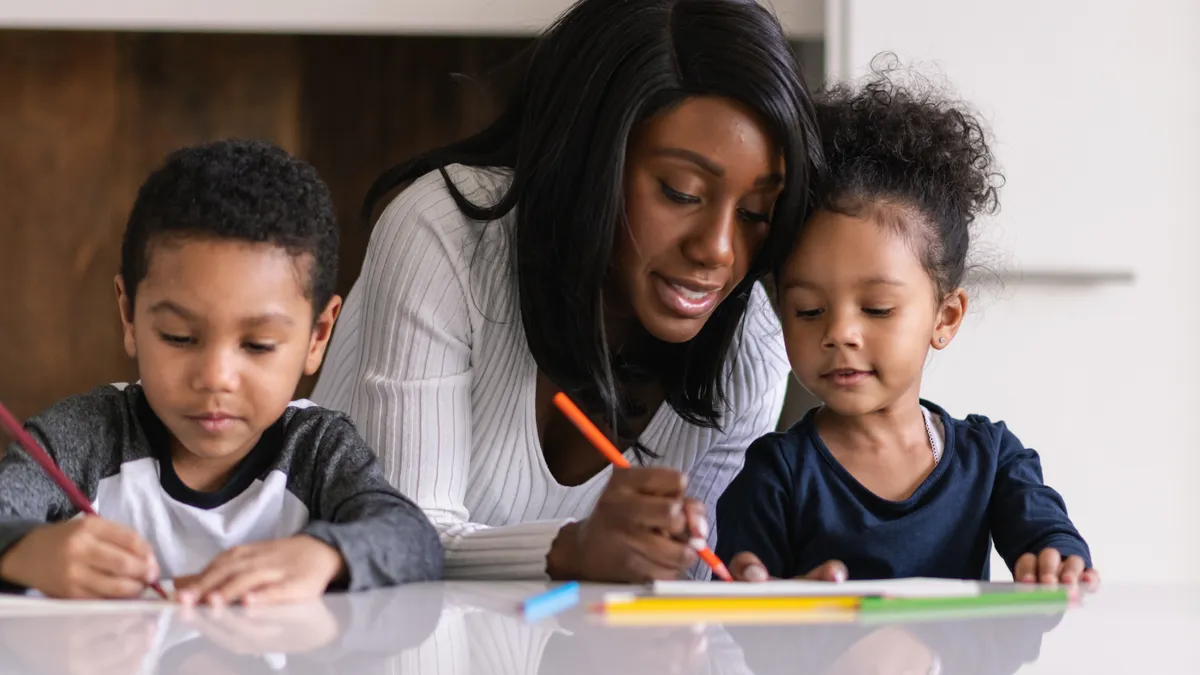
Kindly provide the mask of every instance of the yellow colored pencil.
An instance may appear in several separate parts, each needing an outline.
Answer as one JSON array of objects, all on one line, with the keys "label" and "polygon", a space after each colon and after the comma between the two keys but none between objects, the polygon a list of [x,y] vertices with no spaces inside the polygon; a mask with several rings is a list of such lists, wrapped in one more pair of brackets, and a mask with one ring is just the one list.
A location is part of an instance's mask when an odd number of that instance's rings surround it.
[{"label": "yellow colored pencil", "polygon": [[606,598],[600,610],[609,615],[626,614],[696,614],[702,613],[745,614],[791,613],[848,610],[855,610],[860,606],[861,598],[854,596],[789,597],[698,597],[627,596]]},{"label": "yellow colored pencil", "polygon": [[629,627],[642,626],[678,626],[708,623],[731,625],[790,625],[848,623],[855,621],[857,614],[852,610],[840,609],[836,610],[819,610],[760,612],[741,612],[619,613],[597,615],[597,620],[605,625]]}]

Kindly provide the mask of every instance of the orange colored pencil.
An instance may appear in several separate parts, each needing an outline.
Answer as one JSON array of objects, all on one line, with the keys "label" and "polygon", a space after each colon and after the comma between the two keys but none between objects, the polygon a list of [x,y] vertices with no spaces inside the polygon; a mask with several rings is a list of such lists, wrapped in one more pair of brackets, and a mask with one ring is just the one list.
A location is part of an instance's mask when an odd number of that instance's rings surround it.
[{"label": "orange colored pencil", "polygon": [[554,396],[554,402],[559,409],[596,448],[603,455],[615,466],[619,468],[630,468],[630,463],[615,446],[570,399],[565,393],[559,392]]},{"label": "orange colored pencil", "polygon": [[[616,447],[569,398],[565,393],[559,392],[554,397],[554,403],[559,409],[610,463],[619,468],[630,468],[630,463]],[[725,565],[707,545],[702,539],[694,538],[688,542],[696,551],[703,561],[712,568],[715,575],[725,581],[732,582],[733,578]]]}]

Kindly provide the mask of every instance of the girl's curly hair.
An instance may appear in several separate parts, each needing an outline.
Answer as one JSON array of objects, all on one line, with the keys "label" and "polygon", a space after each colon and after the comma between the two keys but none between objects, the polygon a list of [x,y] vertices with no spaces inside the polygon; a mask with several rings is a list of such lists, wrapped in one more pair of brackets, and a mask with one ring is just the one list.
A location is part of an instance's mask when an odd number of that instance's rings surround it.
[{"label": "girl's curly hair", "polygon": [[941,296],[964,284],[972,225],[977,216],[998,211],[998,189],[1003,183],[984,126],[966,104],[943,97],[927,80],[913,77],[911,84],[897,84],[892,75],[898,69],[893,58],[881,67],[877,57],[872,77],[862,86],[835,84],[824,89],[816,96],[816,113],[828,170],[817,188],[816,208],[858,217],[870,217],[893,225],[919,245],[915,248]]}]

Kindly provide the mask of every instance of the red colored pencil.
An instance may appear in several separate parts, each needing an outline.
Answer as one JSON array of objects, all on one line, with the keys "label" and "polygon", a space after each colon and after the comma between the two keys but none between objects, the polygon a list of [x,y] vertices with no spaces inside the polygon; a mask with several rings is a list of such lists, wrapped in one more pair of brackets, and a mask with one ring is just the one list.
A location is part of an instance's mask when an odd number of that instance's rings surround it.
[{"label": "red colored pencil", "polygon": [[[559,409],[595,447],[603,455],[617,468],[630,468],[630,463],[613,444],[569,398],[565,393],[559,392],[554,397],[554,402]],[[725,581],[734,581],[725,565],[701,538],[693,538],[689,542],[704,562],[712,568],[714,574]]]},{"label": "red colored pencil", "polygon": [[[25,451],[29,457],[37,463],[67,496],[71,503],[82,512],[89,515],[97,515],[86,496],[82,492],[61,470],[49,456],[25,430],[18,419],[0,402],[0,425]],[[158,583],[154,582],[149,586],[164,599],[168,599],[167,594]]]}]

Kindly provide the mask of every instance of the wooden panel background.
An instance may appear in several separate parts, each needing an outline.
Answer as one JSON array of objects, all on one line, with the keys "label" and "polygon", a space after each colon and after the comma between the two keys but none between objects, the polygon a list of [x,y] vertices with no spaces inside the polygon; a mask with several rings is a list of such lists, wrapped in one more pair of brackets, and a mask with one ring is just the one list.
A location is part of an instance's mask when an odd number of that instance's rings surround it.
[{"label": "wooden panel background", "polygon": [[67,395],[136,376],[122,349],[111,280],[118,271],[121,233],[138,185],[168,151],[183,145],[230,136],[268,138],[313,163],[330,184],[344,228],[340,292],[346,292],[358,272],[368,235],[356,216],[367,185],[383,168],[417,151],[458,138],[487,122],[494,110],[478,84],[451,76],[452,72],[478,78],[519,51],[525,40],[488,38],[366,37],[0,31],[0,286],[7,305],[0,314],[0,399],[25,418]]},{"label": "wooden panel background", "polygon": [[[489,75],[528,43],[525,39],[429,37],[370,37],[35,31],[0,31],[0,289],[7,304],[0,313],[0,400],[24,418],[68,395],[106,382],[128,380],[136,375],[122,350],[112,285],[119,263],[120,236],[138,185],[167,152],[183,145],[229,136],[268,138],[313,163],[331,186],[342,224],[343,241],[339,293],[347,292],[359,270],[369,234],[356,215],[367,186],[383,168],[418,151],[458,138],[488,122],[495,110],[484,84],[501,97],[506,83]],[[820,41],[796,44],[811,87],[819,86],[823,69]],[[789,424],[814,402],[794,385],[780,424]],[[304,395],[313,383],[306,379],[299,388]]]}]

